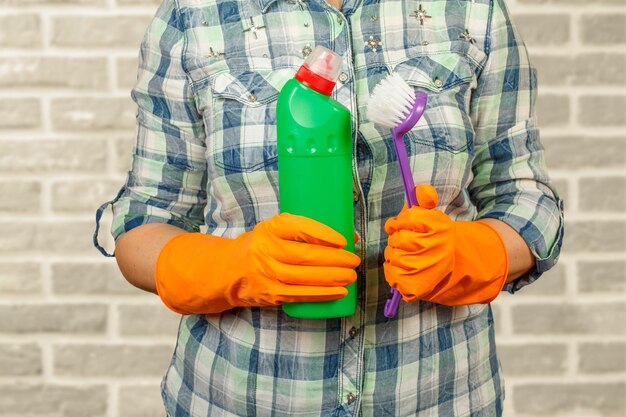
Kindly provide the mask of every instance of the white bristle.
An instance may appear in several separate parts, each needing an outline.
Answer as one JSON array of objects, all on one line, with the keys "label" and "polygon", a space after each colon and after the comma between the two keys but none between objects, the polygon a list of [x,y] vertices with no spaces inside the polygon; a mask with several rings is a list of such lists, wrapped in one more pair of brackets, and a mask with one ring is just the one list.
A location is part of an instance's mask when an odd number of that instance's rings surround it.
[{"label": "white bristle", "polygon": [[389,128],[394,128],[404,120],[405,115],[409,113],[416,99],[414,90],[404,81],[400,75],[393,72],[375,86],[369,100],[367,111],[367,117],[371,121]]}]

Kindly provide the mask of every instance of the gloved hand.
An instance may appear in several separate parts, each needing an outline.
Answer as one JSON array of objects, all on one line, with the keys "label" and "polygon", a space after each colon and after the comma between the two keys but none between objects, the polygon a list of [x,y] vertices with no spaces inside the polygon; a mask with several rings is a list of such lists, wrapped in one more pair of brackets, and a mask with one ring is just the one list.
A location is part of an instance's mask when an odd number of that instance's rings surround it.
[{"label": "gloved hand", "polygon": [[497,297],[504,285],[508,274],[508,259],[505,245],[498,233],[488,224],[478,221],[453,221],[447,214],[435,209],[439,198],[436,191],[431,185],[419,185],[415,189],[419,205],[408,209],[406,204],[398,216],[389,219],[385,224],[385,230],[389,236],[388,244],[385,250],[385,258],[384,271],[387,282],[399,291],[405,301],[409,302],[418,299],[451,306],[479,303],[488,303]]},{"label": "gloved hand", "polygon": [[308,302],[340,299],[348,293],[344,287],[356,280],[356,273],[353,269],[361,263],[357,255],[342,249],[347,243],[343,236],[328,226],[306,217],[284,213],[257,224],[253,230],[233,239],[218,237],[200,233],[186,233],[175,236],[161,250],[157,260],[155,276],[158,294],[169,308],[181,314],[206,314],[217,313],[239,306],[263,306],[276,305],[286,302]]}]

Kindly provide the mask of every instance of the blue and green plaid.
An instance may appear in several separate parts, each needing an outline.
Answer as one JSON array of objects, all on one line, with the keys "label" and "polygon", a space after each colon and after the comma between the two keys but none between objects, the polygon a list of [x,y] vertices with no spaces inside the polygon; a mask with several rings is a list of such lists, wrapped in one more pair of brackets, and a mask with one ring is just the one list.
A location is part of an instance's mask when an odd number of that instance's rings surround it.
[{"label": "blue and green plaid", "polygon": [[368,121],[365,111],[372,88],[392,70],[400,74],[409,84],[430,94],[427,108],[420,122],[405,138],[416,183],[433,183],[440,195],[439,208],[455,219],[497,218],[509,224],[526,240],[538,260],[532,272],[505,287],[511,293],[532,282],[556,263],[562,239],[562,203],[548,181],[535,113],[537,78],[503,0],[346,0],[339,13],[322,0],[164,0],[142,41],[138,79],[132,95],[138,105],[136,146],[127,181],[116,198],[100,207],[97,217],[112,203],[114,239],[140,225],[156,221],[232,239],[278,213],[275,107],[279,88],[294,75],[309,50],[320,44],[343,56],[342,77],[332,95],[353,112],[355,226],[361,237],[356,251],[363,261],[358,270],[358,305],[356,315],[340,319],[304,320],[287,317],[279,308],[237,308],[219,315],[182,317],[177,346],[161,388],[170,417],[243,416],[500,416],[505,392],[495,345],[491,305],[450,307],[424,302],[402,303],[397,318],[385,319],[382,310],[390,292],[381,268],[387,239],[383,223],[400,211],[404,202],[403,186],[389,131]]}]

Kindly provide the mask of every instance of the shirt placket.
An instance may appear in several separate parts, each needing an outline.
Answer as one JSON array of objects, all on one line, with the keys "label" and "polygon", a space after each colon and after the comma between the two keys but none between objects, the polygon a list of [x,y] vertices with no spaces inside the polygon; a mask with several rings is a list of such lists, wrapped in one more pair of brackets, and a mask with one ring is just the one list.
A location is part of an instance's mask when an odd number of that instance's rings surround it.
[{"label": "shirt placket", "polygon": [[[357,144],[358,120],[357,113],[355,73],[352,61],[352,46],[350,30],[348,19],[342,14],[330,6],[326,5],[330,17],[333,50],[343,57],[341,69],[338,79],[337,87],[333,93],[334,98],[349,109],[352,115],[353,163],[353,191],[355,228],[361,239],[355,246],[357,255],[363,260],[363,264],[357,269],[359,275],[358,279],[364,279],[365,273],[366,246],[367,226],[366,205],[357,166],[356,149]],[[338,387],[338,398],[340,406],[345,415],[357,415],[360,407],[363,370],[363,341],[360,330],[363,324],[363,306],[358,305],[355,314],[342,319],[342,333],[341,354]],[[359,291],[363,291],[366,286],[358,285]],[[358,294],[358,299],[364,300],[363,294]],[[346,3],[344,7],[352,7]]]}]

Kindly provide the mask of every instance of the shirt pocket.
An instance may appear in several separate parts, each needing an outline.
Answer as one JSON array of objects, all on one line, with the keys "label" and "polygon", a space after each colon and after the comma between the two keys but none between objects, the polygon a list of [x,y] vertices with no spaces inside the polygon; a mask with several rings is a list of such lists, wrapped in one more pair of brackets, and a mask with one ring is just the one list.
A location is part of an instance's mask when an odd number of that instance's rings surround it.
[{"label": "shirt pocket", "polygon": [[232,70],[220,73],[211,78],[210,85],[212,99],[211,110],[206,116],[209,130],[208,135],[210,143],[207,147],[209,153],[208,158],[215,166],[223,170],[225,174],[277,169],[276,122],[276,104],[279,92],[285,82],[294,76],[297,68],[288,68],[261,70]]},{"label": "shirt pocket", "polygon": [[440,52],[431,52],[407,57],[392,67],[393,71],[398,73],[408,84],[417,90],[426,92],[428,96],[427,106],[423,115],[416,125],[407,135],[419,152],[438,151],[444,150],[454,153],[473,150],[473,144],[474,132],[469,113],[469,103],[471,95],[471,89],[476,87],[476,79],[475,68],[469,58],[460,53],[448,50]]}]

